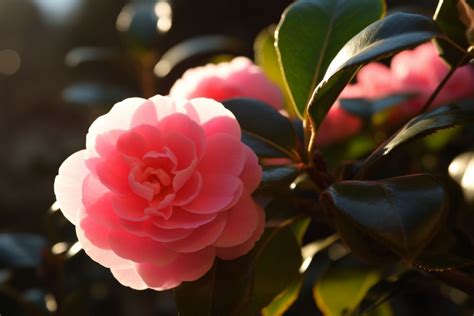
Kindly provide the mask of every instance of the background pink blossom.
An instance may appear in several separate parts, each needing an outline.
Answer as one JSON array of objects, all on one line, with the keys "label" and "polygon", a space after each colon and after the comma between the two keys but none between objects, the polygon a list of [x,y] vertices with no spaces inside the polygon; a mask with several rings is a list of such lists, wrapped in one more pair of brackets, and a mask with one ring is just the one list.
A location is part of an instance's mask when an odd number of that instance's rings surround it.
[{"label": "background pink blossom", "polygon": [[277,86],[266,77],[262,70],[249,59],[245,57],[236,57],[232,61],[198,67],[187,70],[183,75],[181,79],[177,80],[170,91],[170,96],[188,99],[200,97],[210,98],[219,101],[239,97],[245,97],[257,99],[267,103],[279,110],[283,108],[283,97],[281,92]]},{"label": "background pink blossom", "polygon": [[[356,98],[377,99],[399,93],[415,93],[416,97],[397,105],[389,111],[388,124],[393,125],[398,125],[408,120],[417,114],[449,70],[448,65],[440,58],[434,45],[430,42],[419,46],[412,50],[404,51],[394,56],[389,67],[377,62],[370,63],[361,69],[357,76],[357,82],[349,85],[344,89],[339,98]],[[337,101],[323,122],[320,131],[318,143],[323,145],[342,140],[359,132],[362,125],[360,119],[341,109]],[[446,104],[446,103],[474,96],[474,71],[472,66],[467,65],[458,69],[451,78],[433,103],[434,107]]]},{"label": "background pink blossom", "polygon": [[182,281],[191,281],[203,276],[212,266],[216,256],[222,259],[234,259],[248,252],[263,233],[264,212],[251,196],[261,181],[262,172],[254,152],[240,141],[241,133],[239,125],[234,116],[219,103],[211,99],[175,100],[168,97],[156,96],[148,100],[136,98],[126,100],[115,105],[110,112],[98,118],[91,126],[87,135],[86,149],[76,152],[63,163],[55,180],[55,193],[62,212],[76,227],[77,236],[85,252],[94,260],[111,270],[116,279],[124,285],[137,289],[151,288],[161,290],[177,287]]}]

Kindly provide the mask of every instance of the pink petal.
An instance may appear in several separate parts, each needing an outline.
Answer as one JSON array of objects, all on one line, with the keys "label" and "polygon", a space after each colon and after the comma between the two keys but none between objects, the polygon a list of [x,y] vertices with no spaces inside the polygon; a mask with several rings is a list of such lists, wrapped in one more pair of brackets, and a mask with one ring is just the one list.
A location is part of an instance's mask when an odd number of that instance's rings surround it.
[{"label": "pink petal", "polygon": [[118,151],[123,154],[127,156],[138,158],[142,158],[147,151],[147,145],[145,139],[139,134],[132,131],[124,133],[118,138],[116,145]]},{"label": "pink petal", "polygon": [[131,288],[135,290],[143,290],[149,288],[135,269],[134,267],[129,267],[131,268],[121,268],[123,269],[115,268],[111,268],[111,271],[114,277],[123,285]]},{"label": "pink petal", "polygon": [[172,215],[170,219],[166,220],[162,218],[155,218],[152,220],[155,225],[159,227],[168,229],[179,228],[184,228],[186,229],[191,228],[195,228],[210,222],[217,217],[218,213],[202,214],[197,214],[186,211],[178,207],[174,207]]},{"label": "pink petal", "polygon": [[220,103],[212,99],[200,98],[193,99],[184,105],[187,113],[192,119],[202,126],[204,133],[208,136],[217,133],[226,133],[240,140],[241,134],[240,127],[234,115]]},{"label": "pink petal", "polygon": [[136,221],[142,221],[148,218],[144,211],[149,205],[147,201],[140,197],[132,193],[127,195],[115,195],[113,199],[113,208],[115,212],[119,217],[127,220]]},{"label": "pink petal", "polygon": [[83,207],[82,200],[82,188],[83,182],[89,173],[84,160],[84,156],[85,150],[81,150],[73,154],[64,161],[60,167],[54,183],[54,192],[60,208],[65,217],[72,223],[75,224],[75,220],[79,209]]},{"label": "pink petal", "polygon": [[163,141],[163,135],[157,127],[150,125],[140,125],[131,130],[135,133],[141,136],[144,140],[146,144],[146,148],[148,152],[162,152],[164,144]]},{"label": "pink petal", "polygon": [[129,177],[130,169],[128,165],[123,158],[117,155],[114,155],[97,163],[96,168],[97,175],[100,181],[108,188],[112,191],[119,194],[126,194],[130,192]]},{"label": "pink petal", "polygon": [[169,242],[179,240],[184,238],[190,235],[193,231],[193,229],[185,229],[181,228],[171,229],[167,229],[161,228],[155,225],[151,221],[141,222],[137,222],[122,220],[121,222],[123,227],[129,232],[134,235],[141,237],[148,237],[154,240],[162,242]]},{"label": "pink petal", "polygon": [[128,98],[114,105],[110,111],[96,119],[92,124],[86,137],[86,148],[89,150],[94,150],[97,136],[104,133],[114,130],[127,130],[130,128],[132,117],[138,107],[147,101],[145,99],[137,98]]},{"label": "pink petal", "polygon": [[176,196],[173,202],[173,205],[179,206],[187,204],[193,200],[200,192],[202,188],[202,176],[197,172],[192,174],[188,181],[176,192]]},{"label": "pink petal", "polygon": [[213,245],[217,247],[232,247],[243,243],[251,237],[257,226],[259,207],[249,194],[243,194],[237,204],[235,205],[226,212],[227,216],[227,220],[225,228],[220,236]]},{"label": "pink petal", "polygon": [[227,215],[225,213],[221,213],[215,220],[201,226],[195,229],[192,234],[185,238],[174,242],[164,243],[169,248],[181,253],[190,253],[198,251],[214,243],[219,237],[225,228]]},{"label": "pink petal", "polygon": [[174,155],[177,159],[177,170],[182,170],[190,166],[197,159],[196,155],[196,151],[194,143],[189,139],[183,135],[173,132],[169,132],[165,134],[165,139],[166,145]]},{"label": "pink petal", "polygon": [[244,147],[240,140],[233,137],[228,134],[219,134],[210,135],[207,139],[206,149],[202,158],[198,166],[198,170],[203,174],[217,173],[226,174],[238,175],[242,172],[246,158],[246,155]]},{"label": "pink petal", "polygon": [[232,260],[237,258],[246,254],[254,247],[255,243],[261,236],[264,230],[265,222],[265,214],[263,208],[257,207],[258,219],[258,223],[256,228],[252,235],[248,240],[241,244],[233,247],[225,248],[216,248],[216,255],[220,258],[224,260]]},{"label": "pink petal", "polygon": [[223,210],[230,205],[230,204],[234,199],[234,193],[241,188],[242,184],[240,178],[229,175],[222,175],[210,174],[204,176],[202,189],[200,193],[191,203],[182,206],[182,208],[190,212],[201,214],[205,214],[214,213]]},{"label": "pink petal", "polygon": [[[76,233],[81,246],[89,257],[90,257],[95,261],[104,266],[110,268],[127,268],[131,266],[131,262],[116,255],[110,248],[106,241],[108,238],[109,229],[91,220],[87,220],[86,213],[80,210],[76,219],[77,224],[76,227]],[[99,244],[103,247],[99,247],[95,244]]]},{"label": "pink petal", "polygon": [[261,166],[258,163],[258,159],[255,154],[248,146],[244,145],[245,152],[246,156],[246,160],[240,177],[246,190],[250,192],[254,192],[258,187],[261,181],[263,173]]},{"label": "pink petal", "polygon": [[165,265],[173,261],[177,256],[176,252],[164,246],[161,242],[155,241],[147,237],[138,237],[124,231],[111,231],[109,235],[110,248],[121,257],[137,262],[148,262],[159,265]]},{"label": "pink petal", "polygon": [[185,281],[193,281],[198,279],[208,272],[211,268],[214,262],[215,254],[214,248],[209,247],[197,252],[188,254],[181,254],[171,263],[165,266],[160,266],[149,263],[143,263],[137,264],[137,271],[146,284],[150,287],[159,290],[164,290],[173,288]]},{"label": "pink petal", "polygon": [[190,140],[194,144],[197,157],[201,157],[203,151],[204,143],[204,133],[201,127],[194,121],[184,114],[178,113],[174,114],[166,117],[160,121],[159,126],[160,131],[164,134],[175,133],[181,135]]},{"label": "pink petal", "polygon": [[122,130],[111,130],[113,131],[108,131],[96,136],[94,149],[91,150],[87,148],[88,153],[87,157],[97,157],[97,155],[102,157],[106,157],[116,152],[116,145],[118,140],[122,134],[127,133]]}]

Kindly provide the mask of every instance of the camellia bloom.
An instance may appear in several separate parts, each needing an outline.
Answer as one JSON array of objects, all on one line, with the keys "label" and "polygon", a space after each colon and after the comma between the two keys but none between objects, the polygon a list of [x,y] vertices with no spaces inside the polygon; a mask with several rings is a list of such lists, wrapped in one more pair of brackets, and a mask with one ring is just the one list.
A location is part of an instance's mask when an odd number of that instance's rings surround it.
[{"label": "camellia bloom", "polygon": [[73,154],[61,165],[54,187],[57,200],[65,217],[75,225],[78,238],[85,252],[94,260],[111,270],[116,279],[124,285],[137,289],[150,288],[160,290],[176,287],[183,281],[195,280],[202,276],[212,267],[215,257],[230,260],[246,254],[260,237],[264,228],[264,211],[250,196],[261,182],[262,170],[253,151],[240,141],[241,129],[234,116],[219,103],[210,99],[174,100],[170,97],[156,96],[148,100],[137,98],[128,99],[115,105],[108,113],[98,118],[91,126],[87,135],[86,148]]},{"label": "camellia bloom", "polygon": [[201,97],[211,98],[218,101],[239,97],[244,97],[257,99],[271,105],[278,110],[282,109],[283,105],[283,97],[281,92],[277,86],[265,76],[262,70],[249,59],[245,57],[236,57],[232,61],[198,67],[187,70],[183,75],[181,79],[178,79],[170,91],[170,96],[189,99]]},{"label": "camellia bloom", "polygon": [[[414,93],[414,97],[396,106],[389,111],[388,124],[395,125],[402,123],[417,115],[430,96],[449,71],[448,65],[440,58],[434,45],[430,42],[419,46],[412,50],[404,51],[394,56],[389,67],[377,62],[370,63],[361,69],[356,78],[357,82],[349,85],[344,89],[339,98],[354,98],[377,99],[400,93]],[[339,107],[339,102],[336,102],[323,122],[320,131],[318,143],[323,145],[342,140],[358,132],[362,125],[360,119],[348,113]],[[467,65],[456,70],[454,74],[441,91],[433,103],[433,107],[443,105],[453,101],[474,97],[474,70],[472,66]]]}]

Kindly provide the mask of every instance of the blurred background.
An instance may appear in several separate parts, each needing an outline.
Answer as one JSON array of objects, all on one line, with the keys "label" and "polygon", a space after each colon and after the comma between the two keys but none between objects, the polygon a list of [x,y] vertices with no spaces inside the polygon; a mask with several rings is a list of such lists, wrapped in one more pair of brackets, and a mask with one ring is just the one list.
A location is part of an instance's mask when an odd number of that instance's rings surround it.
[{"label": "blurred background", "polygon": [[[187,68],[238,55],[253,56],[253,42],[257,34],[266,26],[276,23],[290,0],[134,0],[0,0],[0,142],[3,153],[0,160],[0,315],[46,315],[52,312],[61,315],[176,315],[171,293],[137,292],[121,287],[112,278],[109,272],[77,252],[73,227],[51,206],[54,201],[53,182],[59,166],[66,157],[84,147],[87,128],[97,116],[107,111],[115,102],[130,96],[149,97],[157,93],[167,94],[172,84]],[[388,1],[389,7],[432,14],[438,1]],[[15,257],[2,250],[13,245],[17,246]],[[299,315],[297,307],[291,314]]]}]

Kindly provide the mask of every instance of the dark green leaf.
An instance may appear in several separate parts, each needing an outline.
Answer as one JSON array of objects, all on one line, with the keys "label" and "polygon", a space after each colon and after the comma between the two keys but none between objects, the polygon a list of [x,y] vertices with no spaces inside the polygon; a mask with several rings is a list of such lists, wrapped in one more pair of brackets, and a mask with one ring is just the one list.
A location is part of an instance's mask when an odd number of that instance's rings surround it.
[{"label": "dark green leaf", "polygon": [[369,289],[380,280],[380,273],[374,270],[351,268],[343,268],[333,267],[323,275],[321,279],[317,283],[313,290],[314,297],[320,310],[327,316],[340,316],[354,311],[362,300]]},{"label": "dark green leaf", "polygon": [[86,82],[74,84],[66,88],[63,92],[63,97],[66,101],[74,104],[87,105],[109,105],[111,106],[115,103],[127,98],[135,95],[134,92],[124,88],[104,83],[94,82]]},{"label": "dark green leaf", "polygon": [[301,276],[296,280],[286,289],[275,298],[271,303],[271,304],[264,308],[262,311],[263,316],[282,316],[287,309],[296,301],[301,290],[303,283],[303,276]]},{"label": "dark green leaf", "polygon": [[247,255],[232,261],[217,260],[213,268],[202,278],[196,281],[183,283],[175,292],[177,304],[180,315],[184,316],[191,315],[214,315],[218,316],[225,315],[256,315],[297,278],[301,260],[299,246],[290,228],[267,229],[252,251]]},{"label": "dark green leaf", "polygon": [[42,262],[42,253],[45,249],[46,241],[43,237],[37,235],[27,234],[11,234],[5,233],[0,235],[0,267],[27,268],[37,267]]},{"label": "dark green leaf", "polygon": [[[365,233],[368,238],[374,240],[396,254],[410,262],[424,249],[433,238],[446,218],[447,210],[447,203],[444,189],[437,179],[429,175],[420,174],[375,181],[346,181],[334,184],[328,190],[323,193],[322,198],[329,212],[333,214],[338,228],[348,225]],[[351,242],[344,231],[340,231],[342,238],[351,246]],[[337,225],[342,219],[342,225]]]},{"label": "dark green leaf", "polygon": [[259,187],[259,190],[263,190],[270,189],[277,187],[284,187],[288,188],[291,183],[301,172],[301,170],[294,166],[290,165],[283,165],[281,166],[268,166],[263,168],[263,174],[262,181]]},{"label": "dark green leaf", "polygon": [[416,94],[407,92],[409,93],[401,93],[388,96],[377,99],[370,100],[361,98],[347,99],[341,99],[340,104],[343,109],[350,113],[358,116],[364,119],[371,119],[373,115],[380,112],[413,98]]},{"label": "dark green leaf", "polygon": [[[465,53],[460,50],[462,49],[466,50],[470,46],[466,32],[468,28],[460,18],[463,8],[460,4],[461,0],[444,0],[438,2],[438,6],[435,14],[434,19],[440,28],[446,36],[458,46],[458,49],[445,40],[437,40],[436,43],[441,57],[447,61],[452,66],[456,65],[463,57]],[[470,1],[467,2],[471,2],[471,7],[474,7],[474,3]],[[466,63],[470,61],[467,59]]]},{"label": "dark green leaf", "polygon": [[279,194],[274,197],[268,204],[265,208],[266,218],[266,227],[282,227],[294,223],[296,219],[301,218],[303,215],[300,209],[297,205],[295,200],[292,196],[285,194]]},{"label": "dark green leaf", "polygon": [[276,45],[285,79],[290,91],[293,105],[300,116],[304,116],[307,104],[313,90],[322,79],[327,68],[340,49],[356,34],[368,25],[382,17],[385,12],[384,2],[380,0],[306,0],[294,2],[284,13],[276,31]]},{"label": "dark green leaf", "polygon": [[474,244],[469,239],[467,235],[463,232],[454,228],[448,227],[444,227],[431,242],[415,260],[414,265],[421,269],[429,271],[438,271],[456,269],[474,265]]},{"label": "dark green leaf", "polygon": [[232,99],[223,102],[224,106],[232,112],[239,122],[242,129],[242,141],[252,148],[260,158],[276,158],[281,157],[290,158],[296,161],[300,161],[297,149],[297,144],[296,133],[291,122],[272,107],[258,100],[241,98],[243,99]]},{"label": "dark green leaf", "polygon": [[359,174],[360,179],[369,168],[380,160],[385,158],[393,151],[419,138],[435,133],[436,131],[467,123],[474,121],[474,108],[471,100],[455,105],[451,105],[438,108],[432,111],[418,116],[412,119],[393,136],[377,148],[366,160]]},{"label": "dark green leaf", "polygon": [[317,131],[320,125],[330,108],[344,88],[362,66],[372,61],[387,57],[396,53],[402,50],[414,47],[435,37],[441,35],[434,21],[422,15],[403,13],[396,13],[372,24],[359,33],[348,42],[339,52],[329,66],[322,80],[313,92],[308,109],[308,118],[310,120],[313,132]]}]

